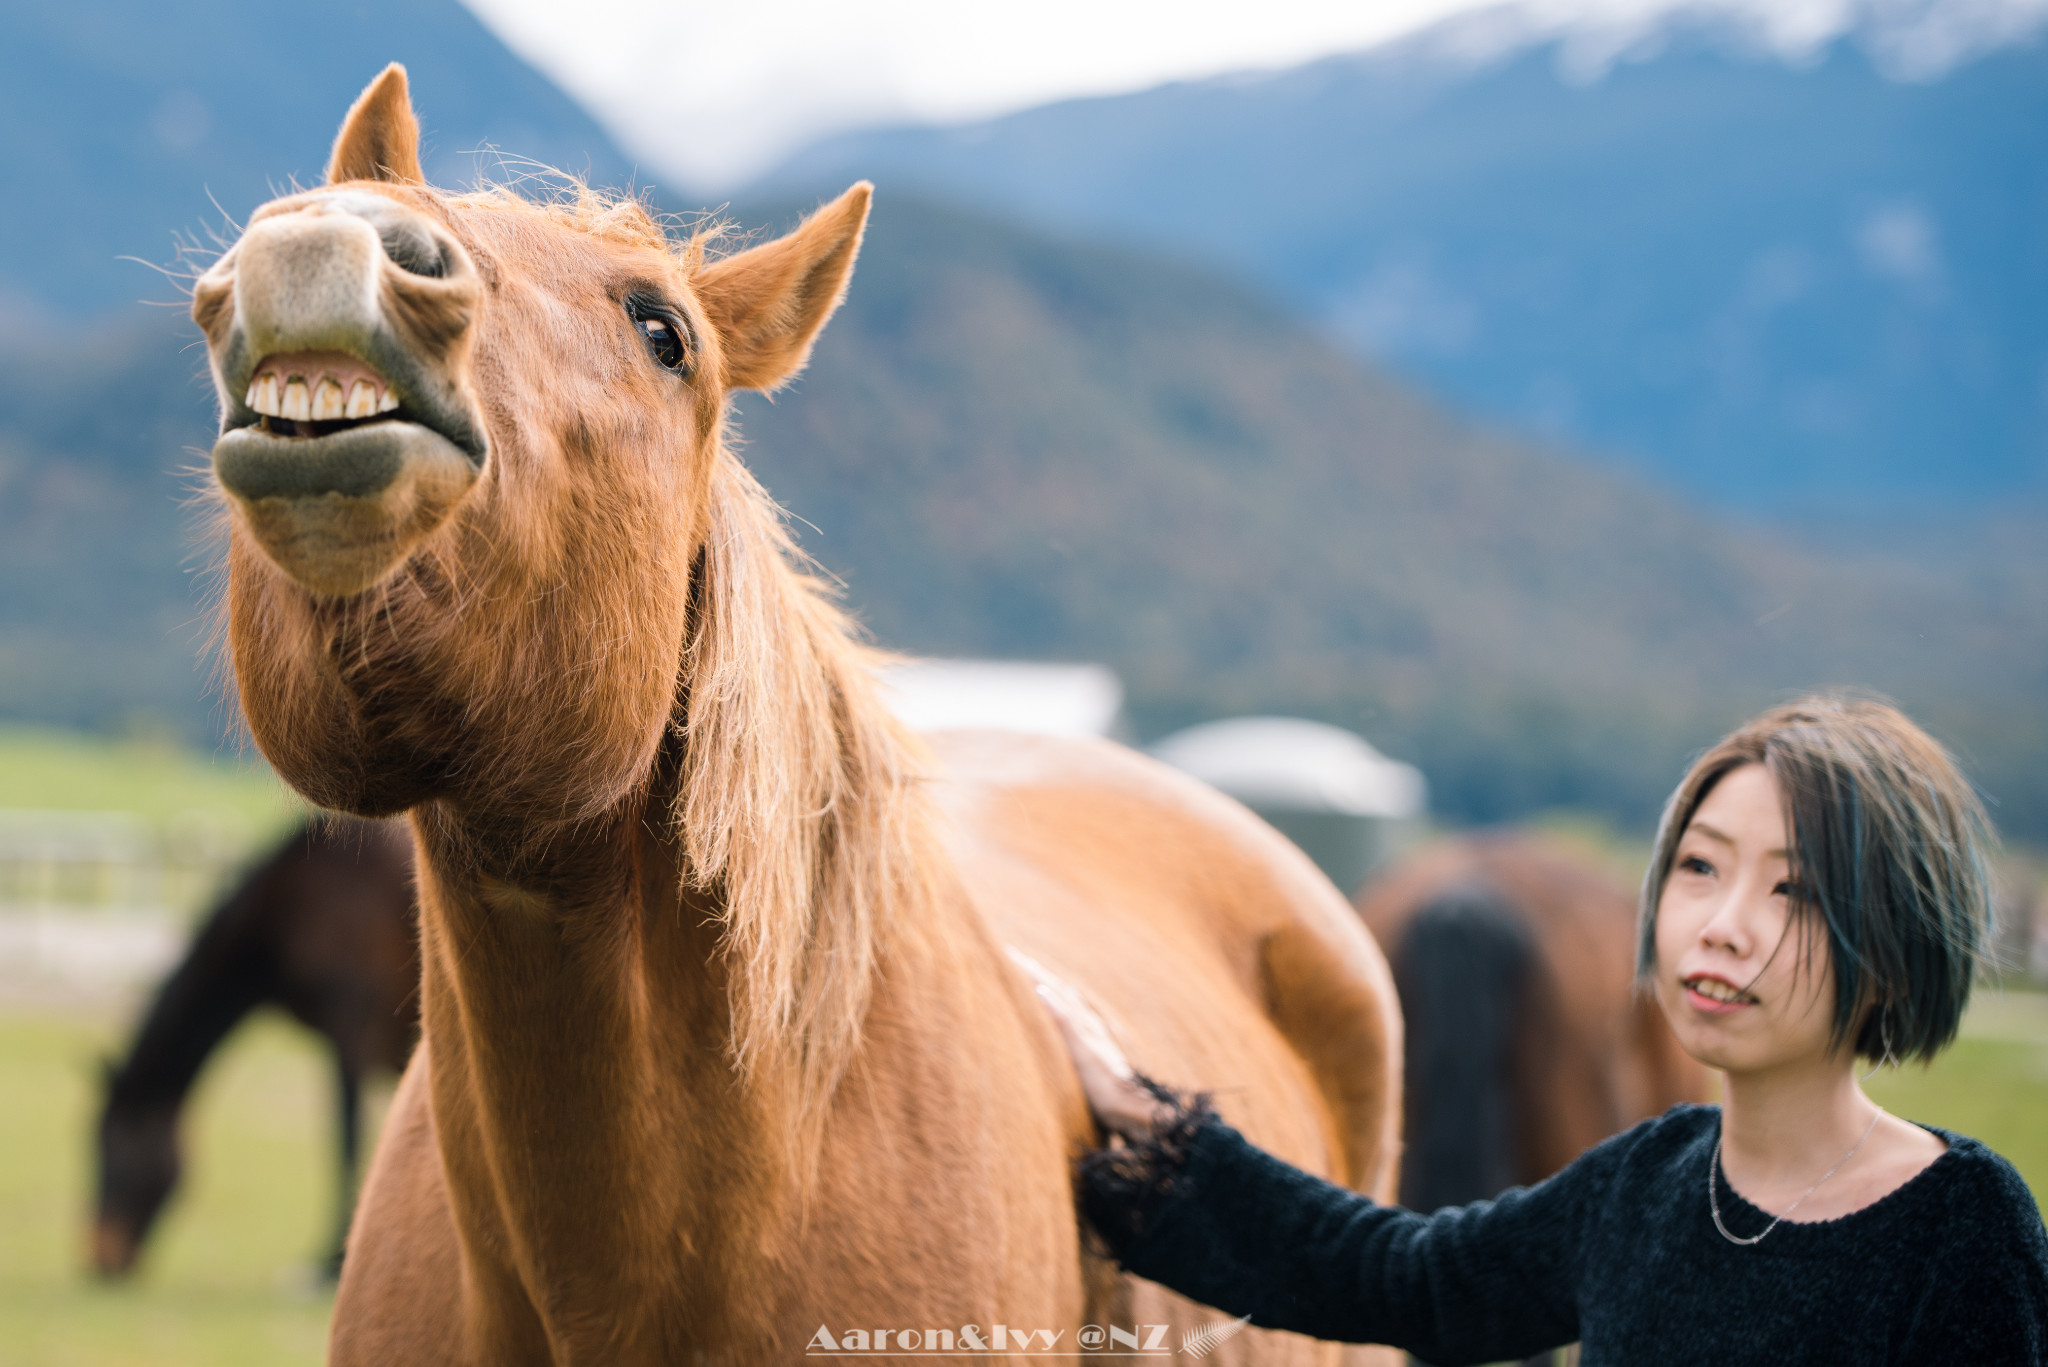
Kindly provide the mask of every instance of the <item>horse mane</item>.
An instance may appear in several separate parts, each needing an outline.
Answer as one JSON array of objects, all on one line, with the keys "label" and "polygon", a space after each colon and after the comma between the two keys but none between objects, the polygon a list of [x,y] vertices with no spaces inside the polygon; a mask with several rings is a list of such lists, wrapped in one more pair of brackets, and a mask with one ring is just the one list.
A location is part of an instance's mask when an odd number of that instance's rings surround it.
[{"label": "horse mane", "polygon": [[[518,163],[517,174],[500,179],[481,179],[475,190],[442,196],[447,203],[541,216],[584,233],[621,244],[662,252],[689,270],[701,265],[714,245],[734,235],[733,225],[713,212],[694,216],[657,213],[640,194],[606,191],[591,186],[579,176],[537,163]],[[513,163],[505,162],[502,169],[514,169]]]},{"label": "horse mane", "polygon": [[685,654],[679,727],[684,744],[683,777],[673,816],[694,886],[717,893],[733,977],[732,1046],[737,1064],[756,1080],[780,1076],[793,1091],[791,1142],[805,1153],[858,1046],[877,965],[892,936],[926,923],[935,859],[922,783],[924,751],[884,705],[871,670],[883,657],[856,640],[854,624],[790,538],[782,513],[759,482],[720,444],[711,479],[711,507]]}]

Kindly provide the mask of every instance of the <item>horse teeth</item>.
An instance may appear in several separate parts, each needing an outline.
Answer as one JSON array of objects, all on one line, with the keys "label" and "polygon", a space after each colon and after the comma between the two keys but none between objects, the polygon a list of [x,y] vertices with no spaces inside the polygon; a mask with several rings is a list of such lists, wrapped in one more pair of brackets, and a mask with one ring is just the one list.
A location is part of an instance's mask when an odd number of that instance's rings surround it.
[{"label": "horse teeth", "polygon": [[322,379],[312,397],[311,410],[313,421],[327,421],[340,419],[343,415],[345,401],[343,391],[339,383],[330,376]]},{"label": "horse teeth", "polygon": [[244,396],[247,407],[259,415],[301,421],[363,420],[399,409],[399,401],[375,375],[325,373],[286,375],[282,370],[265,368],[253,377]]},{"label": "horse teeth", "polygon": [[250,386],[246,402],[253,411],[264,416],[281,416],[279,385],[275,374],[267,373],[257,376]]}]

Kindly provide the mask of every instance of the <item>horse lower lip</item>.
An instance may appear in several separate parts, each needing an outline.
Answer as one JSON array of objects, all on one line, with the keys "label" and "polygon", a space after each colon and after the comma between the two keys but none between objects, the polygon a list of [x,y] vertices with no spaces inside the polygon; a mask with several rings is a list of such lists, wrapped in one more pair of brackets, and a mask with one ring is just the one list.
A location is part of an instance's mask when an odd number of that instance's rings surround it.
[{"label": "horse lower lip", "polygon": [[302,587],[317,594],[341,598],[364,592],[399,563],[417,541],[440,525],[478,480],[483,463],[436,430],[412,421],[350,423],[329,435],[286,436],[251,425],[223,433],[212,454],[215,479],[237,506],[239,520],[262,553]]},{"label": "horse lower lip", "polygon": [[223,435],[213,451],[216,476],[227,491],[243,499],[311,497],[334,493],[353,498],[371,496],[386,488],[410,462],[459,463],[474,468],[475,462],[437,431],[389,414],[380,420],[337,420],[331,423],[293,423],[294,429],[313,428],[313,432],[284,434],[266,426],[239,427]]}]

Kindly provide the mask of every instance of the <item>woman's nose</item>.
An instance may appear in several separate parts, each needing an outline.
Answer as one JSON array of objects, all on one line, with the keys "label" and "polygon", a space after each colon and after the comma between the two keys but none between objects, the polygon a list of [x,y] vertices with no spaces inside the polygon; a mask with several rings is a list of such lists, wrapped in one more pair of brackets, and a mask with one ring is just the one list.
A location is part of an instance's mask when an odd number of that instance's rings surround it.
[{"label": "woman's nose", "polygon": [[1742,896],[1743,889],[1737,887],[1718,900],[1712,913],[1701,929],[1700,940],[1703,945],[1728,952],[1738,958],[1746,957],[1754,941],[1747,899]]}]

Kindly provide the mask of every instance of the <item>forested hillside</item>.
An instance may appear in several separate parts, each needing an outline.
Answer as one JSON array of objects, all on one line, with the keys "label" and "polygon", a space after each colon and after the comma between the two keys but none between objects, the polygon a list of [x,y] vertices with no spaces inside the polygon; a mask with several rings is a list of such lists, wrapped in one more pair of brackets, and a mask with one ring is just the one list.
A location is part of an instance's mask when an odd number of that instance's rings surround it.
[{"label": "forested hillside", "polygon": [[[1253,287],[1208,271],[923,201],[885,184],[851,296],[806,377],[777,399],[742,402],[741,449],[798,518],[805,545],[846,582],[849,600],[884,642],[922,652],[1104,660],[1126,675],[1141,736],[1232,711],[1294,711],[1351,726],[1427,771],[1442,811],[1474,821],[1575,804],[1644,824],[1685,755],[1742,712],[1790,688],[1849,682],[1894,691],[1970,754],[2010,830],[2048,836],[2048,622],[2036,524],[1970,522],[1953,550],[1877,556],[1751,532],[1593,462],[1477,427],[1358,362]],[[147,230],[231,168],[239,213],[262,196],[262,178],[316,174],[340,110],[390,54],[414,59],[417,98],[441,150],[479,140],[559,161],[615,165],[595,129],[553,91],[492,103],[534,77],[492,45],[414,54],[405,44],[467,16],[429,7],[404,43],[347,37],[348,61],[313,62],[277,93],[281,27],[248,41],[152,67],[137,53],[159,38],[160,20],[103,4],[53,17],[9,14],[0,24],[42,45],[44,71],[101,72],[109,84],[102,120],[50,116],[15,176],[64,176],[78,233],[12,216],[14,307],[0,309],[0,718],[217,736],[229,720],[206,658],[205,464],[213,406],[194,332],[178,308],[111,307],[128,287],[96,253]],[[132,118],[172,79],[207,103],[203,165],[136,151]],[[739,205],[744,225],[787,225],[800,204]],[[257,21],[223,0],[214,26]],[[0,64],[27,61],[0,42]]]},{"label": "forested hillside", "polygon": [[882,640],[919,650],[1106,659],[1126,673],[1144,731],[1238,710],[1293,710],[1350,725],[1423,768],[1451,812],[1476,819],[1576,803],[1647,821],[1686,754],[1738,715],[1794,688],[1851,683],[1895,692],[1968,747],[2011,821],[2044,821],[2042,688],[2048,677],[2048,598],[2036,593],[2028,523],[2009,528],[2010,547],[1977,547],[1969,575],[1868,554],[1855,558],[1736,527],[1627,477],[1472,426],[1359,365],[1257,296],[1213,276],[1123,252],[1065,243],[884,192],[848,303],[791,393],[743,405],[747,458],[803,521],[805,544],[838,573]]},{"label": "forested hillside", "polygon": [[[1053,238],[884,193],[849,299],[804,378],[774,401],[742,402],[741,450],[798,518],[804,544],[847,583],[848,598],[883,642],[920,652],[1101,659],[1125,673],[1142,735],[1232,711],[1296,711],[1350,725],[1426,770],[1447,813],[1478,820],[1568,803],[1644,822],[1685,754],[1737,714],[1789,688],[1849,682],[1895,691],[1967,748],[2016,829],[2048,827],[2041,697],[2048,596],[2013,567],[2039,561],[1977,549],[1975,575],[1940,575],[1751,534],[1590,464],[1477,429],[1367,370],[1244,288],[1196,270]],[[224,716],[195,651],[204,634],[203,498],[190,506],[211,432],[200,353],[177,315],[159,311],[67,341],[14,337],[0,362],[0,714],[108,727],[141,719],[207,735]],[[749,224],[788,223],[790,207],[740,208]]]}]

